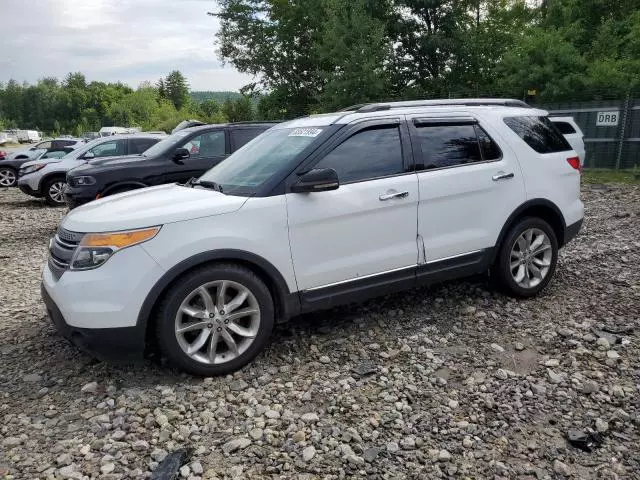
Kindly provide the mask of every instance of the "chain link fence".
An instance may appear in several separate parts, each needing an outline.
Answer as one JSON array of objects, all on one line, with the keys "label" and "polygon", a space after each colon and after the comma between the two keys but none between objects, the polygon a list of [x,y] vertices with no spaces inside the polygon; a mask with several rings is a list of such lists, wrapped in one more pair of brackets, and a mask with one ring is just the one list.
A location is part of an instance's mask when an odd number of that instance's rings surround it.
[{"label": "chain link fence", "polygon": [[550,116],[572,116],[583,132],[586,152],[584,168],[629,169],[640,168],[640,99],[628,97],[623,99],[537,104],[535,106],[549,111]]}]

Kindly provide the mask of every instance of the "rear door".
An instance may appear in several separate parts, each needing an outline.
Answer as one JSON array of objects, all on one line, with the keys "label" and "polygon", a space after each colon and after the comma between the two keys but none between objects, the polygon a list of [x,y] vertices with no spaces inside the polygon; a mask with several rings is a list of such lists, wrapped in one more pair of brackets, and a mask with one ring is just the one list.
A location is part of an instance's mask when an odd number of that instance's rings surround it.
[{"label": "rear door", "polygon": [[128,141],[128,155],[140,155],[149,148],[157,143],[161,139],[157,138],[130,138]]},{"label": "rear door", "polygon": [[163,172],[159,172],[153,184],[169,183],[178,182],[182,183],[193,177],[199,177],[206,171],[216,165],[227,157],[229,152],[228,137],[226,130],[222,128],[218,129],[205,131],[191,137],[176,148],[186,148],[190,153],[189,157],[176,162],[169,158],[166,159],[166,168]]},{"label": "rear door", "polygon": [[421,115],[408,115],[418,175],[420,199],[418,209],[418,231],[425,248],[427,263],[447,262],[453,269],[459,261],[463,263],[480,261],[486,249],[493,247],[504,224],[515,208],[525,201],[525,191],[523,178],[516,156],[506,144],[496,142],[497,134],[489,125],[481,125],[475,117],[432,117]]},{"label": "rear door", "polygon": [[231,128],[230,131],[230,142],[231,154],[237,150],[256,137],[262,133],[267,129],[264,128]]}]

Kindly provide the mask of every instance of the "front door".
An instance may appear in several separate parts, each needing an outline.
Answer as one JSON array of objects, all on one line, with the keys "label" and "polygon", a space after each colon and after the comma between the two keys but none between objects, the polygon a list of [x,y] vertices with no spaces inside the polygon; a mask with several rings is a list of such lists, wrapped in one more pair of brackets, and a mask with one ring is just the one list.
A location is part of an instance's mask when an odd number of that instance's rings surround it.
[{"label": "front door", "polygon": [[517,159],[506,143],[497,144],[498,133],[474,118],[440,118],[417,116],[408,116],[418,173],[420,200],[418,211],[418,231],[424,242],[427,262],[455,261],[465,262],[467,256],[480,258],[485,250],[493,247],[503,226],[514,209],[526,200],[523,178]]},{"label": "front door", "polygon": [[339,140],[322,151],[311,163],[303,166],[301,171],[317,168],[332,168],[336,170],[340,184],[337,190],[312,193],[286,193],[291,252],[299,290],[315,290],[349,284],[357,280],[376,282],[398,273],[413,281],[417,260],[416,231],[416,217],[418,198],[418,182],[415,172],[410,172],[410,155],[406,127],[399,118],[388,118],[346,126]]}]

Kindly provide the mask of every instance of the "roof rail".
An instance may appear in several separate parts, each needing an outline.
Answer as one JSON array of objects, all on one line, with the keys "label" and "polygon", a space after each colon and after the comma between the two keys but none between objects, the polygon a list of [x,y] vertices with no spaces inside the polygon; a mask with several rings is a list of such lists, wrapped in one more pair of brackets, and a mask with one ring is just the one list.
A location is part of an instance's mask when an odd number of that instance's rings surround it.
[{"label": "roof rail", "polygon": [[282,122],[282,120],[255,120],[253,121],[245,121],[229,122],[228,125],[233,125],[252,124],[277,124]]},{"label": "roof rail", "polygon": [[362,113],[388,110],[398,108],[437,106],[503,106],[510,107],[531,108],[531,106],[521,100],[511,99],[487,98],[464,98],[460,99],[442,99],[426,100],[404,101],[384,103],[375,103],[360,105],[356,105],[346,108],[340,111],[352,111]]}]

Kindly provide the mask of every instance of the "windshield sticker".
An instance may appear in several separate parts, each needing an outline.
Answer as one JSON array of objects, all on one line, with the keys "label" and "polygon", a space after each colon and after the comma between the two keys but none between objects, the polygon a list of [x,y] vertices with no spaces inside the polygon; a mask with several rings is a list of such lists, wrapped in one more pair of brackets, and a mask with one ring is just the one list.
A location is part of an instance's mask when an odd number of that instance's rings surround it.
[{"label": "windshield sticker", "polygon": [[317,128],[297,128],[290,132],[288,136],[313,137],[315,137],[319,135],[322,131],[321,129]]}]

